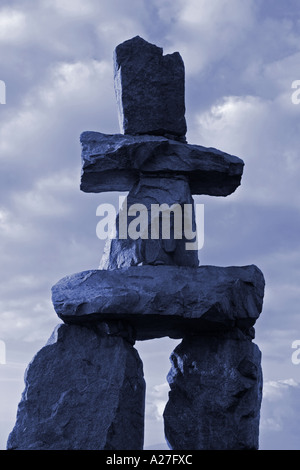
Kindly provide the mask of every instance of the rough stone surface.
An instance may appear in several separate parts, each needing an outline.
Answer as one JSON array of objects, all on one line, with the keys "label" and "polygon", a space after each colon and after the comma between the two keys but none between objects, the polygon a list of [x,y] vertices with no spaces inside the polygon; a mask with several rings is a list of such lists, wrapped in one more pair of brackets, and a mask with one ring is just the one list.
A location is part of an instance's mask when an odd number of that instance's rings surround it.
[{"label": "rough stone surface", "polygon": [[121,131],[126,134],[149,134],[164,135],[169,134],[180,137],[184,137],[186,133],[184,86],[184,64],[179,53],[177,52],[163,56],[163,49],[147,42],[138,36],[137,36],[117,46],[114,52],[114,72],[115,88],[118,106],[120,127]]},{"label": "rough stone surface", "polygon": [[[120,214],[117,215],[115,237],[107,240],[99,269],[114,269],[140,265],[166,265],[189,266],[197,267],[199,265],[197,243],[195,243],[195,249],[187,249],[185,244],[189,244],[196,238],[191,236],[196,233],[196,229],[194,209],[194,204],[186,178],[151,177],[143,175],[134,186],[127,197]],[[139,238],[135,239],[130,233],[131,223],[138,224]],[[132,216],[128,214],[128,209],[134,207],[143,209]],[[175,203],[179,209],[175,215],[169,210]],[[153,209],[154,204],[159,205],[163,210],[156,214]],[[190,240],[185,237],[187,224],[190,229]],[[190,213],[186,218],[183,213],[188,214],[185,205],[189,205]],[[151,228],[157,228],[155,235],[160,238],[154,238]],[[124,229],[125,225],[126,237],[121,233]]]},{"label": "rough stone surface", "polygon": [[[124,338],[113,335],[118,333],[118,327],[114,331],[107,325],[90,328],[73,325],[59,325],[45,347],[40,350],[28,366],[25,377],[25,388],[18,409],[16,424],[8,439],[7,449],[32,450],[127,450],[142,449],[144,430],[144,406],[145,388],[142,363],[136,350]],[[104,334],[107,329],[112,335]]]},{"label": "rough stone surface", "polygon": [[170,448],[176,450],[258,450],[259,420],[262,392],[261,354],[258,347],[249,340],[243,340],[234,338],[232,333],[231,337],[227,335],[186,338],[182,342],[174,351],[171,357],[172,367],[168,375],[168,379],[170,386],[169,399],[164,412],[165,435]]},{"label": "rough stone surface", "polygon": [[146,135],[142,136],[120,135],[122,134],[110,135],[88,131],[81,134],[82,158],[81,190],[85,192],[122,191],[129,191],[138,180],[141,173],[160,174],[170,173],[170,177],[177,174],[184,175],[188,178],[191,194],[203,194],[215,196],[226,196],[234,192],[240,184],[243,171],[244,163],[241,159],[213,148],[207,148],[197,145],[186,144],[162,137]]},{"label": "rough stone surface", "polygon": [[[153,221],[148,219],[142,230],[146,236],[136,239],[118,234],[108,242],[99,270],[86,271],[65,277],[52,288],[53,305],[58,315],[65,323],[56,328],[45,347],[38,352],[28,367],[25,376],[25,388],[19,404],[16,423],[8,439],[7,449],[34,450],[142,450],[144,435],[145,386],[142,362],[133,346],[135,341],[167,336],[184,339],[171,356],[172,367],[167,379],[171,388],[164,414],[165,434],[171,450],[224,450],[257,449],[260,407],[262,394],[261,354],[257,346],[250,341],[254,338],[254,325],[262,309],[264,290],[264,277],[256,266],[230,267],[198,266],[197,251],[186,251],[186,238],[178,240],[175,236],[152,238],[149,233]],[[87,192],[130,191],[126,203],[128,208],[141,203],[148,215],[151,205],[193,205],[192,194],[228,196],[240,185],[244,163],[241,159],[212,148],[187,144],[184,96],[184,65],[179,53],[163,56],[162,49],[137,37],[118,45],[114,52],[114,77],[121,132],[126,135],[107,135],[96,132],[85,132],[81,135],[82,153],[81,190]],[[126,224],[128,231],[136,215],[129,214]],[[195,232],[195,214],[190,217],[191,230]]]},{"label": "rough stone surface", "polygon": [[203,266],[196,268],[168,266],[140,266],[109,271],[101,270],[86,271],[68,276],[59,281],[52,289],[52,301],[57,314],[66,323],[81,323],[114,320],[128,321],[136,331],[136,339],[147,339],[166,336],[179,338],[192,331],[194,333],[209,329],[217,329],[238,327],[247,330],[253,326],[261,311],[264,291],[264,279],[260,270],[255,265],[241,267],[225,267]]}]

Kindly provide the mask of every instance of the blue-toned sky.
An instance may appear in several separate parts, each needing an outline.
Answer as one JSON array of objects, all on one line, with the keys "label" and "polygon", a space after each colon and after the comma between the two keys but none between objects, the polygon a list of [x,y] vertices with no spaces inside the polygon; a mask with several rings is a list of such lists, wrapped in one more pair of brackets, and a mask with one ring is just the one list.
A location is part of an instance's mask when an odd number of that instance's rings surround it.
[{"label": "blue-toned sky", "polygon": [[[28,362],[46,342],[58,320],[51,303],[51,286],[65,275],[98,267],[104,244],[96,236],[96,208],[101,202],[116,202],[118,193],[95,195],[80,192],[80,132],[90,130],[113,134],[119,132],[112,71],[112,54],[116,45],[136,35],[164,48],[164,53],[179,51],[184,61],[186,70],[186,114],[189,143],[215,147],[241,157],[245,163],[242,185],[228,198],[196,197],[196,202],[205,203],[205,243],[199,254],[201,263],[222,266],[256,264],[265,274],[266,288],[263,312],[256,325],[256,341],[263,353],[264,392],[260,436],[260,449],[300,449],[300,366],[292,363],[292,343],[300,337],[300,144],[300,104],[292,103],[292,83],[300,78],[300,0],[67,0],[2,0],[0,8],[0,79],[6,83],[6,105],[0,105],[0,339],[6,344],[6,364],[0,364],[0,448],[5,448],[7,437],[14,424],[17,407],[23,387],[23,374]],[[166,338],[137,344],[144,366],[147,383],[146,435],[145,447],[163,448],[163,425],[161,417],[168,391],[165,377],[169,369],[169,355],[178,342]]]}]

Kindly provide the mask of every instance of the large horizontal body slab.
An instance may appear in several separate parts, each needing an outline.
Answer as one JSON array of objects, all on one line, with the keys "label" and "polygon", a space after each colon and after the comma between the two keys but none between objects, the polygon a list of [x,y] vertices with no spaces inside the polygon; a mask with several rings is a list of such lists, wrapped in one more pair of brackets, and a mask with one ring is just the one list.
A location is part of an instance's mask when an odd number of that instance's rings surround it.
[{"label": "large horizontal body slab", "polygon": [[197,268],[166,266],[142,266],[113,270],[94,270],[77,273],[64,278],[52,287],[52,301],[57,314],[65,323],[79,323],[120,320],[129,322],[136,331],[136,339],[141,340],[167,336],[178,338],[201,331],[238,327],[245,330],[252,327],[261,312],[264,292],[264,276],[255,265],[241,267],[225,267],[201,266]]},{"label": "large horizontal body slab", "polygon": [[143,135],[137,136],[117,134],[111,135],[88,131],[81,134],[80,140],[82,145],[82,163],[81,190],[85,192],[124,191],[129,191],[139,177],[140,173],[171,174],[180,174],[188,177],[192,194],[203,194],[217,196],[226,196],[234,192],[240,184],[243,171],[244,162],[239,158],[213,148],[207,148],[196,145],[186,144],[159,136]]}]

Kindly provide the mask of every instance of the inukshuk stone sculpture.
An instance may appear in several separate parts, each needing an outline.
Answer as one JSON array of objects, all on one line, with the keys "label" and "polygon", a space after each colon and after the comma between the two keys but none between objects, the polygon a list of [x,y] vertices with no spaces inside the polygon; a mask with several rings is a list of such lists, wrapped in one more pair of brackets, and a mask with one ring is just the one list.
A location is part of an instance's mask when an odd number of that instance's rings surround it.
[{"label": "inukshuk stone sculpture", "polygon": [[[254,342],[254,325],[262,309],[264,290],[264,277],[256,266],[232,267],[199,266],[197,251],[189,245],[195,233],[195,214],[192,195],[228,196],[240,185],[244,162],[238,158],[215,149],[187,144],[184,96],[184,66],[179,53],[163,56],[162,49],[136,37],[116,47],[114,58],[115,85],[122,134],[106,135],[96,132],[86,132],[81,135],[83,168],[80,188],[85,192],[130,191],[117,218],[114,236],[109,239],[98,270],[85,271],[65,277],[51,289],[54,307],[63,324],[58,326],[47,344],[34,358],[26,373],[26,387],[19,405],[16,424],[9,438],[8,449],[143,449],[145,387],[141,360],[133,346],[135,340],[146,340],[166,336],[183,340],[171,355],[172,366],[168,376],[170,386],[169,399],[164,412],[165,436],[171,449],[257,449],[262,388],[261,354]],[[169,216],[170,233],[165,236],[163,225],[165,216]],[[132,225],[139,232],[139,236],[130,236]]]}]

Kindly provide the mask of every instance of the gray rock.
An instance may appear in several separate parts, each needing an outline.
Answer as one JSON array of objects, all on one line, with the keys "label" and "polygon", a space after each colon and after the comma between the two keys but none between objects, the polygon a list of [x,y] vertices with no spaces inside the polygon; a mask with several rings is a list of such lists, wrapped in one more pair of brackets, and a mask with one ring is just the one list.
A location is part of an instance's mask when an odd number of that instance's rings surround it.
[{"label": "gray rock", "polygon": [[[186,178],[182,177],[173,178],[142,175],[139,181],[133,187],[125,201],[121,213],[117,217],[115,238],[108,238],[99,269],[114,269],[140,265],[173,265],[197,267],[199,265],[197,243],[195,243],[195,249],[186,248],[194,239],[193,235],[196,231],[194,204]],[[133,216],[128,215],[128,209],[134,207],[137,203],[143,211]],[[137,232],[139,236],[136,240],[130,232],[131,223],[137,224],[140,220]],[[189,235],[190,239],[186,238],[184,233],[186,224],[193,231]],[[163,209],[159,212],[154,212],[152,208],[154,203]],[[189,205],[190,215],[185,217],[186,205]],[[123,232],[123,224],[126,230],[126,239],[123,233],[120,234],[120,225]],[[168,209],[176,205],[173,213]],[[157,229],[153,234],[150,228]],[[156,240],[153,235],[160,236]],[[119,222],[122,217],[122,223]]]},{"label": "gray rock", "polygon": [[185,175],[188,179],[192,194],[204,194],[216,196],[226,196],[234,192],[240,184],[243,171],[244,163],[240,158],[228,154],[216,149],[182,143],[162,137],[146,135],[142,136],[134,136],[117,134],[111,135],[88,131],[81,134],[80,140],[82,147],[82,161],[81,190],[85,192],[124,191],[129,191],[139,179],[141,173],[160,174]]},{"label": "gray rock", "polygon": [[59,325],[45,347],[40,350],[28,366],[25,377],[25,388],[18,409],[16,424],[8,439],[7,449],[30,450],[121,450],[143,449],[145,388],[142,363],[136,350],[123,338],[117,336],[118,328],[102,325],[91,327],[64,325]]},{"label": "gray rock", "polygon": [[121,320],[129,322],[136,331],[136,339],[140,340],[166,336],[179,338],[189,333],[196,333],[202,331],[237,327],[247,330],[253,326],[262,309],[264,289],[264,278],[260,270],[254,265],[242,267],[225,267],[201,266],[197,268],[169,266],[140,266],[108,271],[102,270],[85,271],[68,276],[59,281],[52,289],[52,300],[56,313],[64,322],[83,324],[90,322],[113,320]]},{"label": "gray rock", "polygon": [[184,89],[184,64],[179,53],[177,52],[163,56],[163,49],[147,42],[138,36],[137,36],[117,46],[114,52],[114,72],[115,88],[119,113],[119,119],[121,132],[134,135],[139,134],[147,134],[164,135],[169,134],[184,138],[186,131]]},{"label": "gray rock", "polygon": [[170,386],[169,398],[164,413],[165,436],[170,448],[176,450],[258,450],[260,408],[262,396],[262,385],[261,354],[258,347],[249,340],[243,340],[224,335],[218,336],[186,337],[174,351],[171,357],[172,367],[168,375],[168,379]]}]

